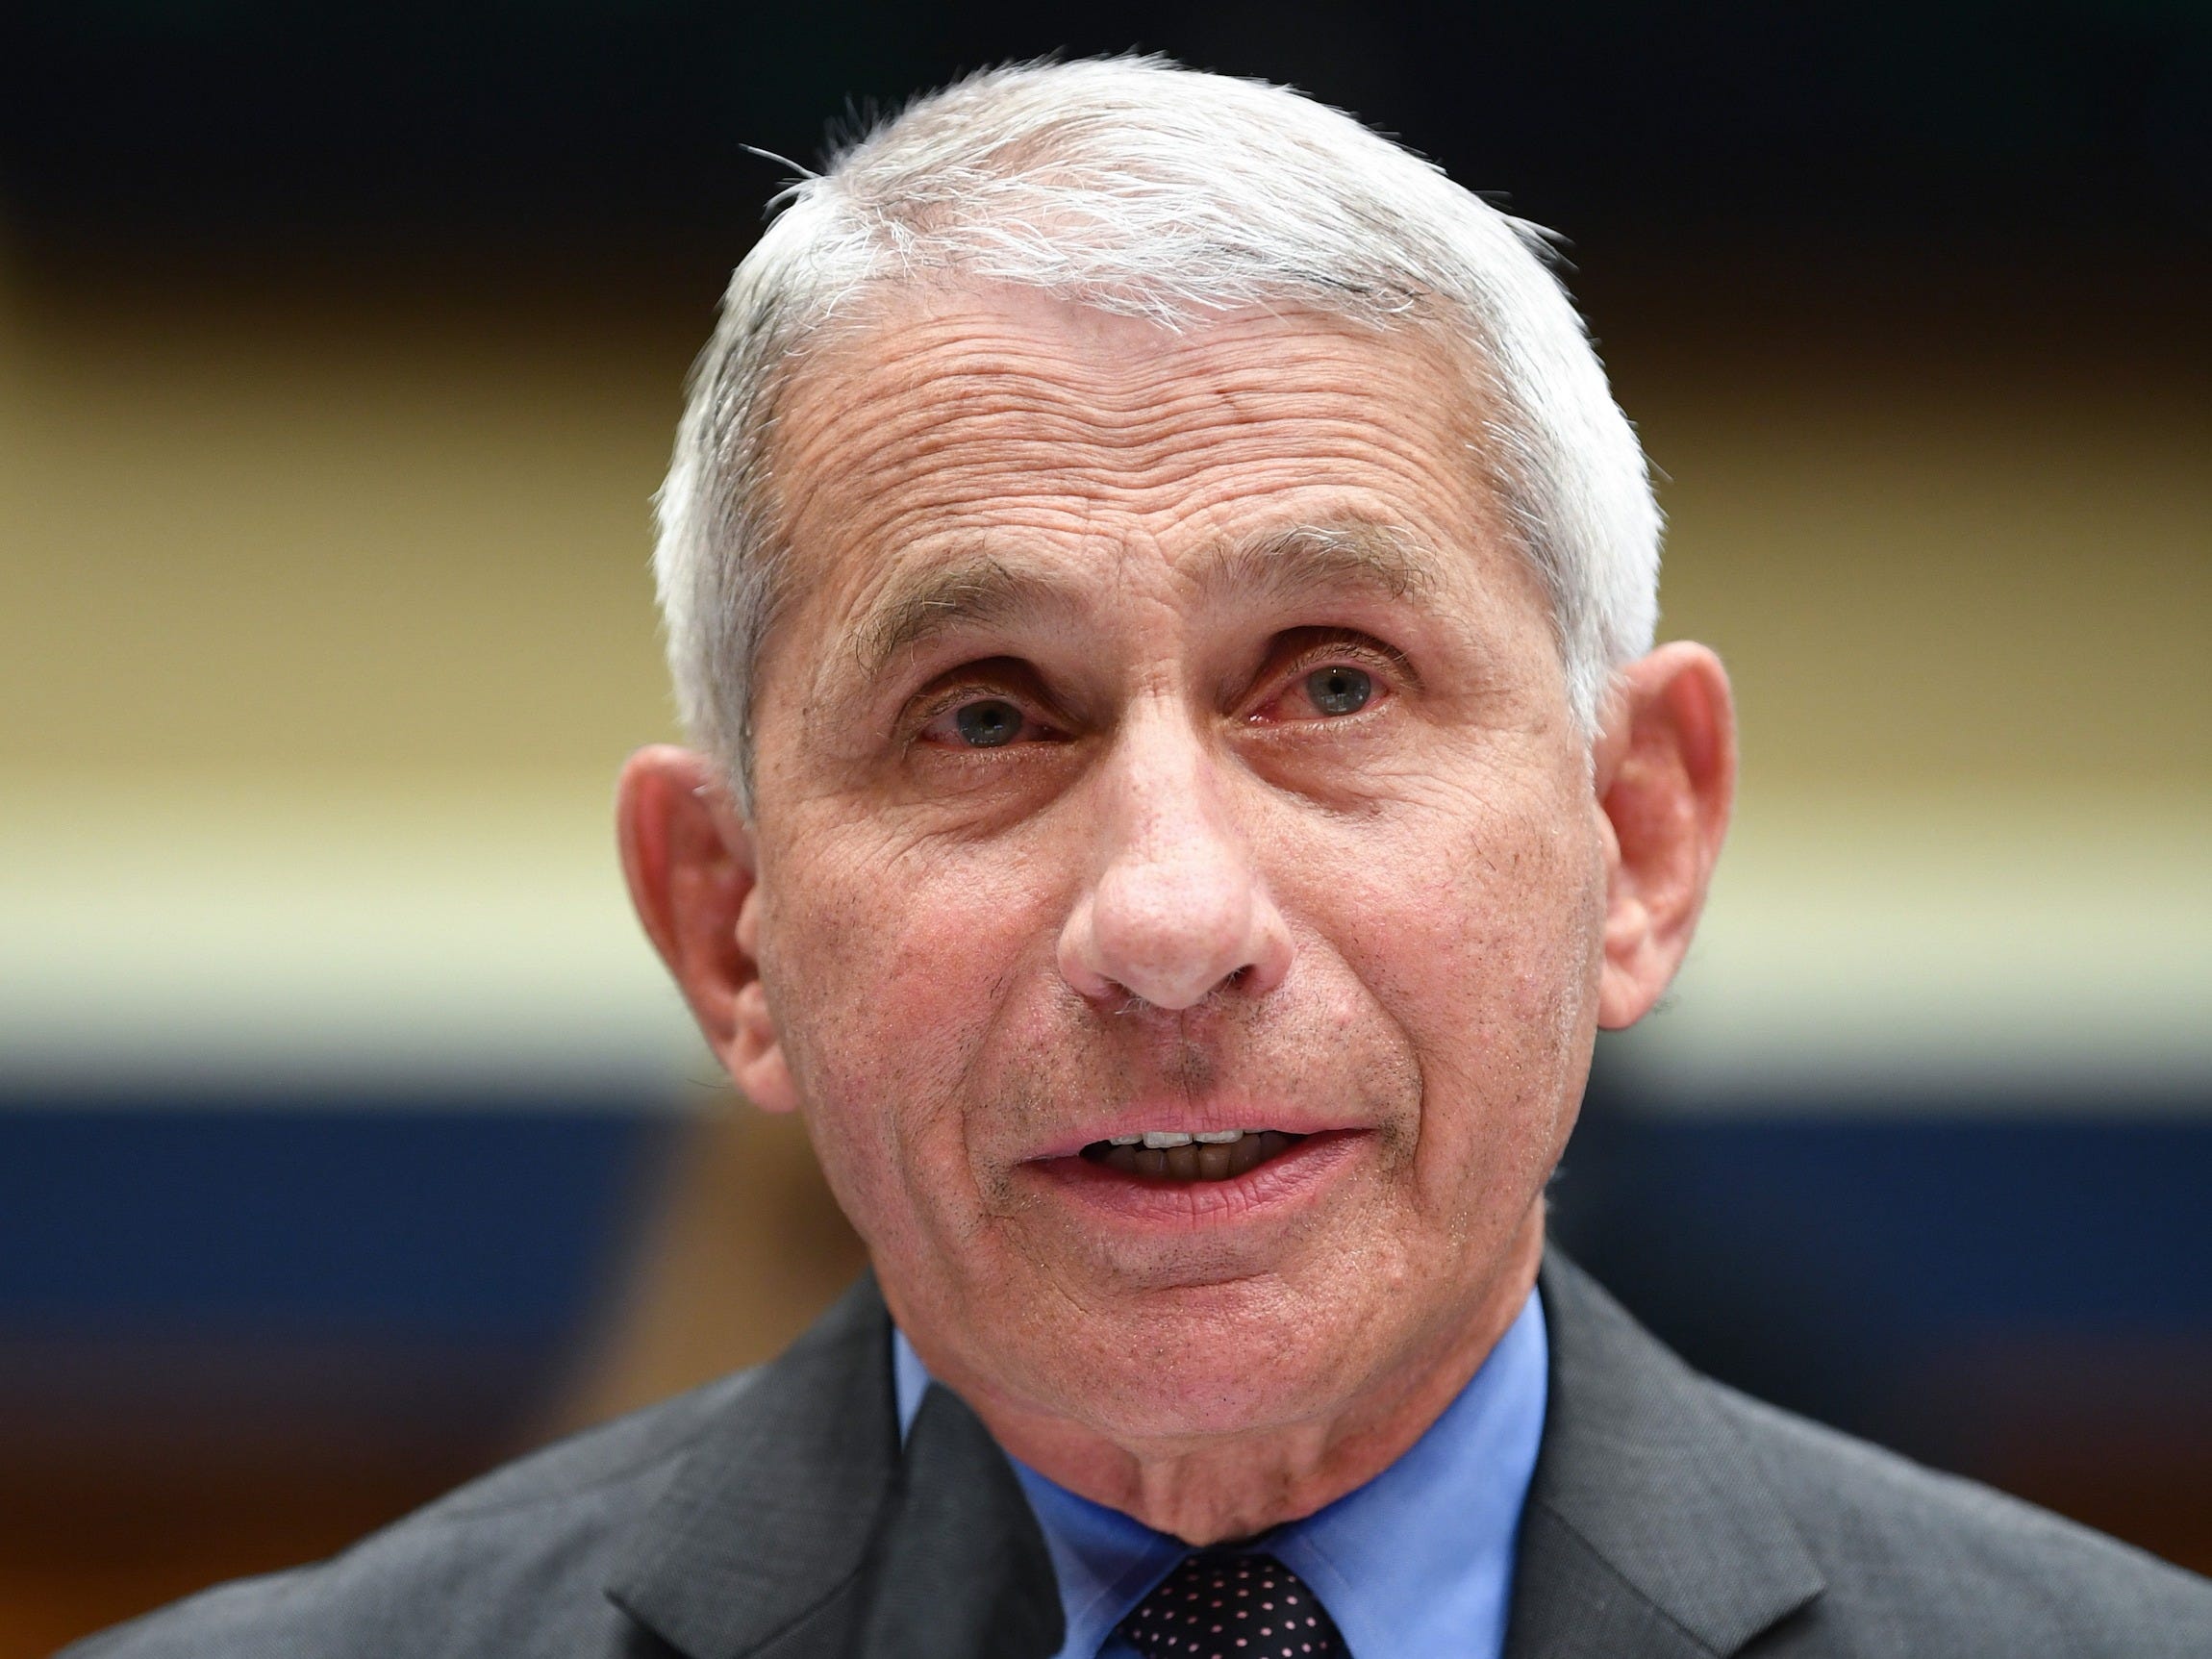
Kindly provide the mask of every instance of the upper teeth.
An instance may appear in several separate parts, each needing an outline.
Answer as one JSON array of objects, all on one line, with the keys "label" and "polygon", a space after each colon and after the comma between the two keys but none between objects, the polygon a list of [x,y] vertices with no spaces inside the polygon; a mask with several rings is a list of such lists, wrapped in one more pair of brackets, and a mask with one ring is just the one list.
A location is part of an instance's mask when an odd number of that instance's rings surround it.
[{"label": "upper teeth", "polygon": [[1190,1144],[1194,1142],[1203,1144],[1225,1144],[1237,1143],[1244,1134],[1258,1132],[1234,1129],[1224,1131],[1191,1133],[1176,1131],[1149,1131],[1139,1134],[1109,1137],[1109,1144],[1122,1146],[1142,1144],[1148,1149],[1168,1149]]}]

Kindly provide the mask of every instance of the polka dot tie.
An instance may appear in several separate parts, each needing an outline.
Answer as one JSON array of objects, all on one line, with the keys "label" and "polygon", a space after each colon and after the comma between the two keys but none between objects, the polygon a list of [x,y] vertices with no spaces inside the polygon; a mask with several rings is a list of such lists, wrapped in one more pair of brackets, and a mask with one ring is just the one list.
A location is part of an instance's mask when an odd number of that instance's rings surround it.
[{"label": "polka dot tie", "polygon": [[1118,1632],[1147,1659],[1344,1659],[1348,1653],[1333,1621],[1304,1582],[1271,1556],[1201,1551],[1188,1556],[1121,1623]]}]

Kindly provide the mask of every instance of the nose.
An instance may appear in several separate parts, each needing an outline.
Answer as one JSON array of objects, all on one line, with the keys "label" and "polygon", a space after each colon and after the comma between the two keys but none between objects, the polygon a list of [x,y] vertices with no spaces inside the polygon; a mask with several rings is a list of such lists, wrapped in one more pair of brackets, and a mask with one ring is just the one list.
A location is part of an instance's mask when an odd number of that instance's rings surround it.
[{"label": "nose", "polygon": [[1058,941],[1059,969],[1070,987],[1093,1001],[1131,995],[1162,1010],[1191,1009],[1232,980],[1243,994],[1262,994],[1285,978],[1293,955],[1292,940],[1225,799],[1218,760],[1207,752],[1198,734],[1165,714],[1126,726],[1106,767],[1097,872],[1073,908]]}]

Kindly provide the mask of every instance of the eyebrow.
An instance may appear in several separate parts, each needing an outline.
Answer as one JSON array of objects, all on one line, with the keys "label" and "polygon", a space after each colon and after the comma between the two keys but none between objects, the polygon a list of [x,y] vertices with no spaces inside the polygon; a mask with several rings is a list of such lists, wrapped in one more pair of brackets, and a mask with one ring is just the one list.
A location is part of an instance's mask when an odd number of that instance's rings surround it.
[{"label": "eyebrow", "polygon": [[950,565],[922,572],[892,587],[855,632],[855,649],[865,680],[877,677],[893,660],[954,629],[986,627],[1036,610],[1056,584],[1050,575],[988,554],[972,554]]},{"label": "eyebrow", "polygon": [[[1395,601],[1422,598],[1434,585],[1438,557],[1408,532],[1383,521],[1350,518],[1270,527],[1217,544],[1198,555],[1189,575],[1209,593],[1255,593],[1282,600],[1323,591],[1362,591]],[[979,552],[895,583],[856,629],[854,648],[864,679],[875,679],[896,659],[952,631],[986,628],[1067,603],[1067,584],[1063,573],[1016,559]]]},{"label": "eyebrow", "polygon": [[1358,517],[1269,527],[1217,546],[1201,556],[1194,573],[1202,587],[1220,591],[1252,591],[1282,599],[1317,591],[1353,590],[1399,601],[1423,597],[1434,585],[1439,560],[1411,533],[1386,522]]}]

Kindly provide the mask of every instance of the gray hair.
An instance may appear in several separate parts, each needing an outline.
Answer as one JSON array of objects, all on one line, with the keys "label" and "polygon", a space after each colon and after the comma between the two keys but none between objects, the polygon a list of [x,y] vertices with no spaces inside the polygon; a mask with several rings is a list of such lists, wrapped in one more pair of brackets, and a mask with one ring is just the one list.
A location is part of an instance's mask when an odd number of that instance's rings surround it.
[{"label": "gray hair", "polygon": [[1655,624],[1660,522],[1639,441],[1615,402],[1578,315],[1547,264],[1546,233],[1497,211],[1423,161],[1343,114],[1286,88],[1188,70],[1155,58],[1126,58],[996,68],[918,100],[783,192],[780,213],[732,276],[715,333],[694,368],[669,473],[657,498],[656,576],[679,712],[691,736],[724,767],[741,800],[749,800],[754,666],[776,615],[785,552],[774,496],[771,444],[777,395],[801,352],[868,291],[934,280],[1010,284],[1179,329],[1241,308],[1294,305],[1381,327],[1426,327],[1462,345],[1489,415],[1470,440],[1548,594],[1571,710],[1585,736],[1595,732],[1613,671],[1648,649]]}]

